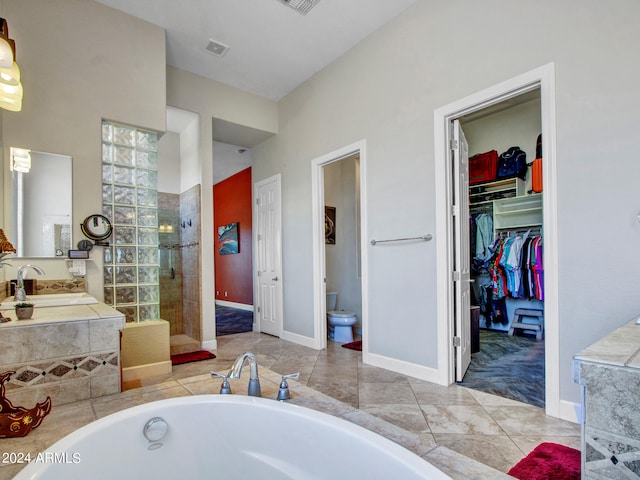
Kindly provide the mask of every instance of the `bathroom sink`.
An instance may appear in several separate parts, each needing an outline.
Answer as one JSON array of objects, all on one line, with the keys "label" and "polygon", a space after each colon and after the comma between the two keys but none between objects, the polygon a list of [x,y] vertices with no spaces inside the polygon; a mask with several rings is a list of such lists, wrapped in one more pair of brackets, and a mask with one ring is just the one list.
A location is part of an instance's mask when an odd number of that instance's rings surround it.
[{"label": "bathroom sink", "polygon": [[[67,293],[55,294],[33,295],[28,295],[25,302],[32,303],[37,307],[67,306],[74,305],[80,305],[95,304],[99,302],[95,297],[83,292],[78,293]],[[13,300],[13,296],[0,303],[0,309],[2,310],[13,309],[17,302]]]}]

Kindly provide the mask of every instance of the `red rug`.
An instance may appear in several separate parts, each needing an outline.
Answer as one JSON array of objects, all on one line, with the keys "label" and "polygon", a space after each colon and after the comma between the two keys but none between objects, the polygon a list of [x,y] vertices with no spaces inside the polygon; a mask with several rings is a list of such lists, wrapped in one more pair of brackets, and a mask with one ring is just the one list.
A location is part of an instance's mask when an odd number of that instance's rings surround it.
[{"label": "red rug", "polygon": [[180,354],[172,355],[171,356],[172,365],[176,365],[193,362],[211,359],[216,358],[214,354],[208,351],[201,350],[201,351],[192,352]]},{"label": "red rug", "polygon": [[342,347],[345,348],[360,351],[362,351],[362,340],[358,340],[353,342],[343,344]]},{"label": "red rug", "polygon": [[548,442],[539,444],[535,449],[513,467],[509,470],[508,474],[520,480],[580,480],[581,472],[581,451],[562,445]]}]

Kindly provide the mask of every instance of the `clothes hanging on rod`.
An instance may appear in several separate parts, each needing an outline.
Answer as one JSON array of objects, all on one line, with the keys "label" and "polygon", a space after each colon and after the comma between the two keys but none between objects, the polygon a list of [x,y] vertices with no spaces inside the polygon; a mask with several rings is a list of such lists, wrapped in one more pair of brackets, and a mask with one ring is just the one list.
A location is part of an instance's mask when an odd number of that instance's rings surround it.
[{"label": "clothes hanging on rod", "polygon": [[528,232],[523,235],[501,235],[497,237],[492,248],[494,254],[487,265],[492,278],[493,288],[493,297],[499,299],[507,297],[514,298],[544,300],[543,264],[542,260],[543,252],[543,242],[541,234],[529,238]]},{"label": "clothes hanging on rod", "polygon": [[472,270],[477,271],[486,266],[493,253],[492,249],[494,241],[493,228],[493,219],[492,215],[485,213],[481,213],[470,217],[470,243],[472,263]]}]

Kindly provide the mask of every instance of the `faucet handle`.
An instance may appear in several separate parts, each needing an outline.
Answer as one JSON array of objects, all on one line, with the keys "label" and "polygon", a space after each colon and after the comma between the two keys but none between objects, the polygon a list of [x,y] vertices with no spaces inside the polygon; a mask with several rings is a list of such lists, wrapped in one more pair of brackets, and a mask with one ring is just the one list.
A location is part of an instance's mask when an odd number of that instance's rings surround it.
[{"label": "faucet handle", "polygon": [[288,379],[299,380],[300,372],[290,374],[284,375],[283,374],[277,397],[277,400],[282,401],[290,399],[290,394],[289,387],[287,381]]},{"label": "faucet handle", "polygon": [[214,377],[219,377],[223,379],[220,390],[219,394],[230,394],[232,393],[230,384],[229,383],[227,379],[227,375],[222,374],[217,372],[211,371],[210,374]]}]

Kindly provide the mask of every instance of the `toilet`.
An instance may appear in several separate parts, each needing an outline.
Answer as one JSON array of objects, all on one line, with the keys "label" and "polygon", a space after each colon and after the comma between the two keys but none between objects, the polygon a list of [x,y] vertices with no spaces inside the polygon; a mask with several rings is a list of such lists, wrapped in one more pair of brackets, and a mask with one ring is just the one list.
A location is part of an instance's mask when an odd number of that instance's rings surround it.
[{"label": "toilet", "polygon": [[349,343],[354,341],[353,334],[353,327],[357,322],[357,315],[353,312],[341,310],[336,310],[337,292],[327,292],[326,297],[327,320],[329,325],[328,332],[328,338],[334,342],[343,343]]}]

